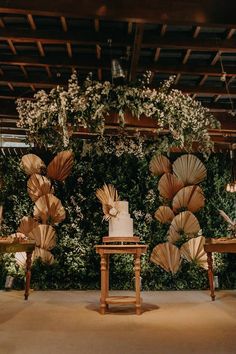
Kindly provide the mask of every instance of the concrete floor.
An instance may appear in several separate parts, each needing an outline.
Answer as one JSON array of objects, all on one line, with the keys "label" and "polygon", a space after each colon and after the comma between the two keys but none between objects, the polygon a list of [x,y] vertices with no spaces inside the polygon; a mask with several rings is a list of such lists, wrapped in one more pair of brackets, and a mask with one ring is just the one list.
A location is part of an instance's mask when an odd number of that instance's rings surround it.
[{"label": "concrete floor", "polygon": [[[31,293],[28,301],[23,301],[23,292],[12,291],[8,292],[0,291],[0,354],[125,354],[236,354],[236,290],[233,291],[221,291],[216,293],[216,302],[211,302],[208,291],[183,291],[143,292],[143,314],[139,316],[135,315],[134,306],[112,306],[111,312],[105,315],[99,315],[99,291],[36,291]],[[112,292],[111,295],[124,295],[125,292]]]}]

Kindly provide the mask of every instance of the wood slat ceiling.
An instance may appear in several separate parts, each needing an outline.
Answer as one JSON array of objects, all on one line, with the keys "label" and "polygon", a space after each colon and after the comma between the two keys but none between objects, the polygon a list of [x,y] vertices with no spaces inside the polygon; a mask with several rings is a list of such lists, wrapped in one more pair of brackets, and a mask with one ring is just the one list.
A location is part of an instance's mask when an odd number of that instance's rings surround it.
[{"label": "wood slat ceiling", "polygon": [[[127,74],[127,80],[134,80],[147,70],[152,71],[151,86],[156,87],[171,75],[176,74],[175,86],[200,101],[211,110],[222,123],[222,130],[210,132],[217,144],[223,147],[236,142],[236,16],[236,3],[217,0],[197,1],[193,0],[157,1],[121,1],[115,0],[111,2],[59,0],[55,3],[43,0],[39,1],[0,1],[0,121],[1,133],[16,138],[25,134],[23,130],[16,127],[17,115],[14,101],[19,97],[30,98],[39,89],[49,90],[59,84],[64,86],[75,68],[81,80],[91,71],[97,80],[111,80],[111,56],[119,59]],[[141,125],[131,124],[130,129],[153,130],[152,123],[148,120]],[[222,81],[223,70],[226,76],[226,82]]]}]

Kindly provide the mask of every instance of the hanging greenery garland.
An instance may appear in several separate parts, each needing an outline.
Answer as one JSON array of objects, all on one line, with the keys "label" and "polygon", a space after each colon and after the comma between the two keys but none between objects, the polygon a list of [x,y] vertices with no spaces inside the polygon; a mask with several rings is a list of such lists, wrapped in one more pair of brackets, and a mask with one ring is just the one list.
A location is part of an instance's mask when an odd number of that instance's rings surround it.
[{"label": "hanging greenery garland", "polygon": [[157,124],[157,134],[165,128],[169,131],[176,145],[190,151],[194,142],[198,143],[200,151],[211,152],[213,144],[207,129],[213,129],[220,126],[219,122],[210,114],[209,109],[202,106],[200,102],[195,100],[178,90],[171,88],[174,83],[175,77],[171,77],[160,86],[158,90],[149,87],[150,72],[147,72],[137,85],[128,85],[116,86],[108,81],[102,82],[94,81],[90,74],[86,79],[83,85],[79,85],[76,72],[74,72],[69,80],[67,90],[59,86],[47,93],[43,90],[36,93],[33,100],[17,99],[19,118],[18,126],[27,130],[28,141],[44,147],[50,147],[56,150],[62,149],[62,139],[64,147],[68,146],[73,131],[77,131],[82,127],[101,134],[104,130],[106,117],[112,112],[117,113],[120,125],[125,127],[127,111],[134,117],[140,120],[144,116],[153,118]]}]

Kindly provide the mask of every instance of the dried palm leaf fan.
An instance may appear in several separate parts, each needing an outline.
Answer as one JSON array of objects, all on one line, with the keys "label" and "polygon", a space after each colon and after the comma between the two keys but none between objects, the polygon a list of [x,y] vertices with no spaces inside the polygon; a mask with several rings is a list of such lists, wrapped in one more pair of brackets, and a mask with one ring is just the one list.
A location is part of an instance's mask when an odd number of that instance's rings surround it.
[{"label": "dried palm leaf fan", "polygon": [[171,171],[171,164],[168,158],[162,155],[155,155],[151,160],[149,166],[149,168],[153,175],[158,176],[159,176],[165,173],[170,173]]},{"label": "dried palm leaf fan", "polygon": [[61,203],[61,202],[58,198],[51,194],[47,194],[45,195],[40,197],[36,202],[34,208],[34,216],[37,220],[41,220],[43,224],[56,224],[64,220],[65,218],[65,212],[64,208]]},{"label": "dried palm leaf fan", "polygon": [[28,217],[26,216],[22,218],[19,226],[17,230],[17,231],[22,233],[26,235],[28,238],[28,234],[37,226],[38,226],[38,221],[31,217]]},{"label": "dried palm leaf fan", "polygon": [[202,189],[198,186],[194,185],[192,186],[187,186],[183,188],[179,191],[177,193],[174,197],[172,204],[173,209],[176,214],[179,210],[187,209],[193,213],[204,207],[205,203],[205,200],[204,195]]},{"label": "dried palm leaf fan", "polygon": [[190,154],[186,154],[176,159],[176,160],[173,164],[173,173],[183,182],[185,186],[190,185],[194,185],[199,183],[206,178],[206,176],[207,172],[205,167],[201,161],[195,156]]},{"label": "dried palm leaf fan", "polygon": [[170,272],[174,275],[178,270],[180,266],[181,262],[180,252],[178,248],[170,243],[166,242],[158,245],[153,249],[150,259],[152,262],[158,265],[168,272]]},{"label": "dried palm leaf fan", "polygon": [[115,207],[115,202],[119,200],[118,192],[117,191],[113,185],[109,184],[108,185],[104,184],[105,185],[101,188],[97,189],[96,194],[96,196],[102,204],[102,207],[104,215],[105,220],[109,220],[112,216],[116,216],[116,215],[118,211]]},{"label": "dried palm leaf fan", "polygon": [[52,264],[54,261],[54,257],[51,252],[41,248],[37,247],[35,247],[35,249],[33,253],[33,260],[38,259],[36,258],[40,258],[43,260],[41,261],[45,263]]},{"label": "dried palm leaf fan", "polygon": [[53,227],[49,225],[40,224],[32,230],[29,234],[29,238],[35,240],[37,246],[46,250],[51,250],[56,244],[56,240],[55,231]]},{"label": "dried palm leaf fan", "polygon": [[54,193],[54,189],[52,186],[50,181],[47,177],[39,175],[40,174],[32,174],[27,183],[27,191],[30,197],[34,202],[40,197],[43,195],[48,194],[52,194]]},{"label": "dried palm leaf fan", "polygon": [[158,189],[161,196],[166,199],[171,200],[172,200],[175,194],[184,186],[182,181],[181,181],[176,177],[173,175],[169,173],[165,173],[160,179],[158,185]]},{"label": "dried palm leaf fan", "polygon": [[21,165],[21,167],[27,175],[31,175],[35,173],[39,174],[43,174],[46,169],[46,165],[44,163],[41,159],[41,158],[34,154],[27,154],[22,157],[20,167]]},{"label": "dried palm leaf fan", "polygon": [[190,238],[194,237],[200,230],[200,226],[198,221],[196,217],[189,211],[185,211],[175,216],[171,223],[168,233],[168,241],[172,243],[174,243],[179,240],[181,239],[181,234],[183,233],[189,237]]},{"label": "dried palm leaf fan", "polygon": [[201,236],[198,236],[200,237],[190,239],[190,240],[185,243],[181,246],[180,252],[183,258],[190,262],[194,262],[200,266],[201,267],[207,270],[208,268],[207,259],[207,255],[205,251],[204,252],[205,237]]},{"label": "dried palm leaf fan", "polygon": [[172,223],[171,222],[175,216],[171,208],[167,206],[160,206],[156,211],[154,215],[155,218],[160,222],[164,224],[168,223]]},{"label": "dried palm leaf fan", "polygon": [[73,153],[70,151],[63,151],[59,153],[55,156],[55,157],[49,164],[47,168],[47,176],[54,180],[63,181],[68,177],[71,172],[71,171],[73,164]]},{"label": "dried palm leaf fan", "polygon": [[236,219],[234,220],[231,219],[223,210],[219,210],[220,215],[222,216],[224,220],[228,223],[228,230],[229,230],[231,235],[230,235],[231,237],[234,236],[236,237]]},{"label": "dried palm leaf fan", "polygon": [[16,262],[20,267],[24,268],[26,265],[26,252],[17,252],[14,254]]}]

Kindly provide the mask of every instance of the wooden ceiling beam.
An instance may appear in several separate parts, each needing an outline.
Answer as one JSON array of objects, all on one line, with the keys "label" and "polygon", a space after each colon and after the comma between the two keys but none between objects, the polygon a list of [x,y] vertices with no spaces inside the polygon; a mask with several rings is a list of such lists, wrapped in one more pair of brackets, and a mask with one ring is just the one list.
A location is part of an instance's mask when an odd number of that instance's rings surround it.
[{"label": "wooden ceiling beam", "polygon": [[[13,65],[32,66],[45,67],[49,66],[56,67],[73,67],[82,69],[86,70],[90,70],[97,69],[98,66],[102,66],[102,70],[110,70],[110,62],[109,58],[103,58],[100,60],[92,58],[88,58],[84,59],[80,57],[67,58],[67,56],[61,56],[56,58],[51,56],[51,57],[46,56],[42,57],[31,57],[4,55],[0,55],[0,64],[5,65]],[[149,64],[141,60],[137,69],[139,72],[143,72],[149,70],[156,72],[171,74],[183,74],[198,75],[221,76],[222,74],[221,68],[218,66],[209,66],[187,65],[189,64],[181,65],[172,65],[155,63]],[[236,67],[229,66],[225,66],[226,76],[230,78],[231,77],[236,77]]]},{"label": "wooden ceiling beam", "polygon": [[26,15],[30,13],[34,15],[49,16],[62,16],[80,18],[99,18],[109,20],[121,20],[125,21],[130,20],[135,22],[170,23],[177,24],[181,23],[184,24],[209,25],[235,27],[235,5],[234,1],[227,2],[223,1],[214,1],[213,4],[211,0],[199,1],[190,0],[186,1],[180,0],[171,1],[163,0],[155,1],[149,0],[145,1],[141,0],[130,0],[127,7],[127,1],[117,0],[110,2],[102,2],[99,0],[88,1],[82,0],[78,2],[74,1],[70,1],[69,6],[67,0],[57,0],[56,4],[47,0],[36,1],[26,0],[11,0],[0,4],[0,12],[11,14],[22,14]]},{"label": "wooden ceiling beam", "polygon": [[[19,30],[12,30],[4,28],[0,28],[0,40],[11,40],[15,42],[24,43],[30,43],[34,42],[39,41],[44,44],[64,44],[68,42],[72,44],[93,45],[100,44],[107,45],[108,36],[112,36],[112,46],[123,46],[132,44],[132,40],[129,34],[127,35],[123,35],[119,32],[114,32],[109,34],[100,32],[93,32],[85,30],[77,30],[69,31],[66,23],[64,19],[62,26],[63,30],[59,30],[55,31],[50,30],[50,32],[46,31],[38,30],[27,30],[23,29]],[[67,31],[64,30],[66,27]]]},{"label": "wooden ceiling beam", "polygon": [[133,81],[134,79],[135,81],[138,66],[140,54],[142,43],[143,38],[144,26],[143,24],[136,24],[136,27],[134,40],[132,53],[130,69],[129,80]]},{"label": "wooden ceiling beam", "polygon": [[[64,44],[67,42],[74,44],[94,45],[98,44],[107,46],[108,34],[103,32],[79,31],[50,31],[50,32],[38,30],[12,30],[4,28],[0,28],[0,40],[10,40],[15,42],[28,43],[39,41],[44,44]],[[236,39],[232,38],[228,39],[223,39],[216,42],[214,39],[196,38],[194,40],[190,37],[182,35],[178,37],[158,35],[155,34],[151,31],[145,30],[143,36],[143,40],[141,46],[143,48],[154,48],[177,49],[189,49],[197,51],[229,52],[236,53]],[[116,31],[108,35],[112,36],[112,46],[124,46],[132,44],[132,34],[125,35],[121,35],[121,33]]]},{"label": "wooden ceiling beam", "polygon": [[182,64],[186,64],[188,60],[191,53],[191,49],[187,49],[183,59]]}]

